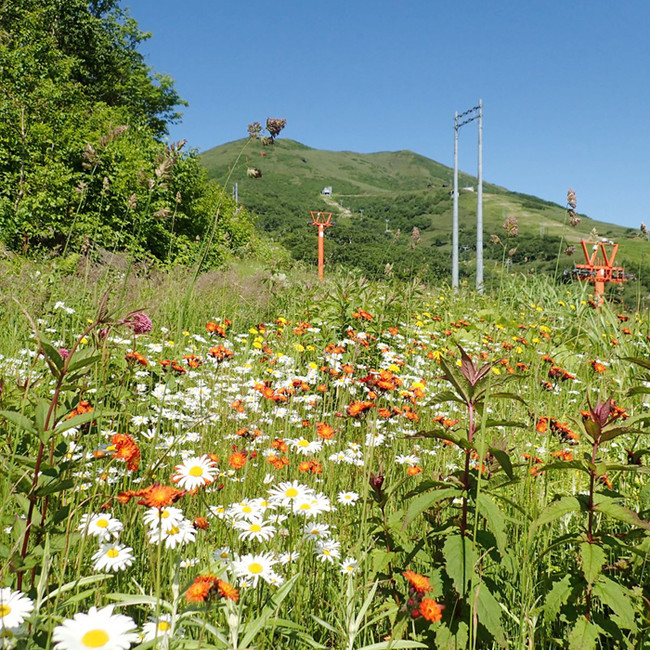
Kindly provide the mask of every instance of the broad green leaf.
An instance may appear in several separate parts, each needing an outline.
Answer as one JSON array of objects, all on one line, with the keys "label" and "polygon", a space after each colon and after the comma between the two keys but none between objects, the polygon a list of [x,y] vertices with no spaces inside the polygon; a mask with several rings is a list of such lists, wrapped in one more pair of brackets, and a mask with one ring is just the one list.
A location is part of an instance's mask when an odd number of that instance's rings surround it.
[{"label": "broad green leaf", "polygon": [[594,543],[585,542],[580,544],[580,554],[583,573],[588,584],[593,584],[600,574],[606,559],[605,551],[599,545]]},{"label": "broad green leaf", "polygon": [[495,458],[508,477],[508,478],[513,479],[514,477],[512,465],[509,456],[507,452],[501,449],[490,447],[488,450],[491,455]]},{"label": "broad green leaf", "polygon": [[97,363],[102,360],[102,354],[96,354],[92,348],[87,348],[87,349],[76,352],[70,361],[67,370],[68,374],[74,372],[91,365]]},{"label": "broad green leaf", "polygon": [[561,517],[571,512],[579,512],[585,509],[585,505],[581,501],[574,497],[570,496],[565,496],[551,503],[542,511],[537,519],[533,523],[531,527],[531,534],[535,528],[552,522]]},{"label": "broad green leaf", "polygon": [[547,593],[544,605],[544,619],[547,624],[553,622],[559,614],[562,607],[568,600],[572,590],[570,575],[566,574],[559,582],[555,582],[551,590]]},{"label": "broad green leaf", "polygon": [[113,577],[113,574],[98,574],[98,575],[82,577],[77,580],[72,581],[52,590],[48,594],[43,597],[43,602],[50,600],[56,597],[60,594],[62,594],[74,589],[91,584],[102,582]]},{"label": "broad green leaf", "polygon": [[72,428],[81,426],[102,417],[111,417],[117,413],[114,411],[93,411],[76,415],[68,419],[61,420],[57,425],[55,429],[55,433],[62,433]]},{"label": "broad green leaf", "polygon": [[526,401],[519,395],[515,393],[509,392],[495,392],[490,394],[490,399],[509,399],[513,400],[518,401],[523,404],[526,404]]},{"label": "broad green leaf", "polygon": [[39,333],[38,335],[39,339],[39,344],[46,357],[55,367],[60,372],[62,369],[64,364],[64,360],[56,347]]},{"label": "broad green leaf", "polygon": [[472,576],[474,564],[474,553],[471,541],[466,537],[454,534],[447,537],[443,547],[443,554],[445,561],[445,570],[452,581],[456,590],[461,596],[465,596]]},{"label": "broad green leaf", "polygon": [[637,513],[617,503],[611,499],[607,498],[602,495],[596,495],[594,509],[599,512],[613,518],[633,526],[647,530],[650,530],[650,522],[641,519]]},{"label": "broad green leaf", "polygon": [[469,634],[469,629],[467,624],[463,621],[453,621],[456,625],[456,629],[451,629],[444,623],[440,624],[436,631],[436,647],[447,650],[466,650],[468,646]]},{"label": "broad green leaf", "polygon": [[462,381],[447,362],[442,358],[440,358],[440,364],[443,370],[444,378],[456,389],[458,397],[460,397],[465,403],[469,403],[471,399],[471,386],[464,386],[467,382]]},{"label": "broad green leaf", "polygon": [[616,615],[618,626],[631,630],[636,630],[634,610],[630,597],[630,592],[622,586],[604,575],[601,575],[593,586],[593,594],[600,599],[602,603],[611,608]]},{"label": "broad green leaf", "polygon": [[623,357],[624,360],[629,361],[646,369],[650,369],[650,360],[642,357]]},{"label": "broad green leaf", "polygon": [[577,459],[570,461],[554,461],[543,466],[539,471],[556,470],[562,471],[573,470],[579,470],[584,472],[589,475],[590,473],[589,469],[584,460]]},{"label": "broad green leaf", "polygon": [[133,606],[134,605],[149,605],[155,608],[160,607],[169,611],[173,611],[173,605],[165,600],[156,598],[155,596],[139,595],[133,595],[118,593],[110,593],[105,596],[110,599],[115,601],[123,605]]},{"label": "broad green leaf", "polygon": [[488,494],[482,492],[478,494],[478,509],[480,514],[485,520],[489,528],[494,535],[496,540],[498,549],[502,556],[506,553],[507,539],[505,523],[505,515]]},{"label": "broad green leaf", "polygon": [[461,490],[453,487],[434,490],[430,492],[424,493],[413,499],[409,505],[403,524],[402,529],[405,529],[418,515],[444,499],[457,497],[461,495]]},{"label": "broad green leaf", "polygon": [[20,413],[12,411],[4,411],[0,411],[0,417],[1,417],[23,430],[33,435],[37,435],[37,431],[32,421],[24,415]]},{"label": "broad green leaf", "polygon": [[56,480],[51,481],[40,487],[35,491],[35,495],[39,497],[63,491],[71,488],[75,485],[75,481],[72,479],[68,479],[60,481],[55,479]]},{"label": "broad green leaf", "polygon": [[483,625],[494,638],[501,647],[505,647],[505,639],[503,629],[501,623],[501,608],[498,602],[488,589],[486,583],[480,583],[476,588],[475,601],[475,605],[477,609],[479,622]]},{"label": "broad green leaf", "polygon": [[592,650],[596,647],[596,643],[600,633],[600,628],[596,625],[587,620],[583,615],[577,621],[574,627],[569,634],[568,638],[569,644],[569,650]]}]

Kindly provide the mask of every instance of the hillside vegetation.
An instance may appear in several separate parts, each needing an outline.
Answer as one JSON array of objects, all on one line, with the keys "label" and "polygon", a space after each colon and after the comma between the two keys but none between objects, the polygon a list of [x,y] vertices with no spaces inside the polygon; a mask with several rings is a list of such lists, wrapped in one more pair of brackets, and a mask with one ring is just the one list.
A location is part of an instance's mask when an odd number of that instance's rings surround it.
[{"label": "hillside vegetation", "polygon": [[[311,210],[333,211],[334,226],[326,234],[326,263],[358,267],[371,278],[386,274],[388,263],[396,276],[406,278],[416,274],[430,281],[450,277],[453,169],[410,151],[384,152],[366,154],[317,150],[285,138],[265,148],[257,141],[238,140],[206,151],[199,157],[211,177],[232,188],[237,182],[240,202],[257,214],[259,227],[285,246],[296,259],[314,263],[316,249],[309,214]],[[506,265],[510,271],[529,274],[550,273],[559,277],[577,261],[582,261],[579,239],[588,239],[594,227],[599,235],[620,243],[619,259],[629,272],[641,280],[627,286],[627,294],[648,292],[650,269],[645,262],[647,240],[631,229],[590,219],[585,214],[577,228],[568,227],[566,207],[533,196],[509,191],[502,187],[484,183],[484,234],[487,283]],[[460,197],[459,201],[461,277],[471,282],[474,274],[476,231],[476,178],[461,172],[459,176]],[[518,221],[518,235],[508,235],[502,224],[510,216]],[[261,171],[261,178],[250,178],[246,172],[250,167]],[[331,197],[320,193],[328,185],[334,190]],[[563,253],[571,244],[577,248],[572,256]],[[500,244],[490,241],[493,234],[499,236]]]}]

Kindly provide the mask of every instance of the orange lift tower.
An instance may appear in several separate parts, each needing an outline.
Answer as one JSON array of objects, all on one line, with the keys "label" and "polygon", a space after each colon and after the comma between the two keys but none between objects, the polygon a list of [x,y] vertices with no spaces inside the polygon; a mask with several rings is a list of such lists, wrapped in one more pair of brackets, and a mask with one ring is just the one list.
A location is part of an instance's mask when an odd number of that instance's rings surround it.
[{"label": "orange lift tower", "polygon": [[601,306],[604,302],[605,284],[610,283],[620,284],[627,279],[622,267],[615,267],[614,262],[619,245],[607,240],[596,242],[583,241],[581,243],[586,262],[585,264],[576,264],[572,274],[579,279],[587,281],[594,285],[594,293],[597,306]]},{"label": "orange lift tower", "polygon": [[318,228],[318,274],[321,281],[323,280],[324,272],[324,229],[332,226],[331,222],[332,212],[310,211],[310,214],[312,218],[312,225],[317,226]]}]

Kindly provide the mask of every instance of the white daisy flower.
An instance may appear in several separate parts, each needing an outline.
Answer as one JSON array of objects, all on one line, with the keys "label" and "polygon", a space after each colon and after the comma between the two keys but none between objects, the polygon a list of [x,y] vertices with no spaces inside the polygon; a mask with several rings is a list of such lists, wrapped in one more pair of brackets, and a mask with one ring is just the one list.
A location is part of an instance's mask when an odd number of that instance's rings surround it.
[{"label": "white daisy flower", "polygon": [[213,559],[214,559],[220,562],[226,562],[232,559],[232,552],[229,546],[223,546],[225,547],[220,547],[213,551],[212,555]]},{"label": "white daisy flower", "polygon": [[280,564],[285,565],[297,561],[300,556],[299,552],[295,551],[286,552],[279,555],[278,560]]},{"label": "white daisy flower", "polygon": [[287,438],[286,441],[287,445],[298,453],[304,455],[312,454],[320,451],[323,446],[323,441],[319,440],[309,441],[304,438],[294,439]]},{"label": "white daisy flower", "polygon": [[109,514],[83,514],[80,523],[78,530],[87,535],[91,535],[96,537],[101,541],[107,541],[118,538],[123,529],[123,523]]},{"label": "white daisy flower", "polygon": [[340,570],[342,574],[351,574],[355,573],[358,569],[358,561],[350,556],[341,562],[341,566]]},{"label": "white daisy flower", "polygon": [[321,540],[316,544],[314,552],[318,559],[322,562],[334,563],[334,560],[340,558],[340,542],[330,539],[326,540]]},{"label": "white daisy flower", "polygon": [[304,530],[303,539],[311,539],[313,540],[329,538],[330,534],[330,526],[326,524],[318,523],[311,524],[307,524],[304,526]]},{"label": "white daisy flower", "polygon": [[160,508],[152,507],[146,511],[143,518],[145,523],[152,529],[157,529],[160,524],[164,528],[170,528],[180,523],[185,518],[183,511],[179,508],[170,506]]},{"label": "white daisy flower", "polygon": [[196,530],[189,520],[184,520],[169,528],[149,529],[149,542],[153,544],[158,544],[164,542],[166,548],[173,549],[180,545],[184,545],[195,541],[196,534]]},{"label": "white daisy flower", "polygon": [[[233,567],[235,574],[253,587],[257,586],[258,582],[260,578],[270,583],[270,579],[274,574],[273,567],[276,562],[272,553],[265,553],[256,555],[246,554],[233,562]],[[244,583],[240,583],[242,587]]]},{"label": "white daisy flower", "polygon": [[255,518],[257,519],[241,520],[234,523],[233,527],[237,530],[241,531],[239,534],[239,540],[253,539],[259,541],[267,541],[275,536],[276,530],[274,526],[260,518]]},{"label": "white daisy flower", "polygon": [[8,587],[0,588],[0,631],[19,627],[34,608],[33,601],[20,591],[13,591]]},{"label": "white daisy flower", "polygon": [[283,506],[287,506],[291,507],[294,502],[298,499],[304,499],[312,497],[315,491],[295,480],[291,482],[282,482],[276,487],[272,488],[269,492],[271,502]]},{"label": "white daisy flower", "polygon": [[355,505],[359,498],[359,494],[355,492],[351,491],[345,492],[340,492],[337,497],[337,502],[341,504],[351,506]]},{"label": "white daisy flower", "polygon": [[191,457],[175,467],[175,473],[171,480],[178,484],[182,489],[190,490],[210,484],[218,474],[217,464],[205,454],[199,457]]},{"label": "white daisy flower", "polygon": [[121,571],[133,564],[132,548],[124,546],[116,542],[101,544],[99,550],[94,554],[92,558],[94,562],[94,571],[108,570],[113,571]]},{"label": "white daisy flower", "polygon": [[75,650],[85,648],[94,648],[100,650],[127,650],[131,644],[138,642],[138,635],[131,631],[136,629],[136,624],[130,617],[120,614],[113,614],[113,604],[99,610],[94,606],[86,613],[76,613],[72,619],[65,619],[62,624],[56,627],[53,632],[54,650]]},{"label": "white daisy flower", "polygon": [[395,459],[396,464],[406,464],[410,466],[414,466],[419,464],[421,460],[419,456],[414,454],[406,455],[399,454]]},{"label": "white daisy flower", "polygon": [[246,499],[238,503],[231,504],[228,508],[227,513],[227,517],[238,519],[252,519],[257,518],[263,513],[264,508],[260,505],[258,500]]},{"label": "white daisy flower", "polygon": [[171,632],[171,614],[163,614],[158,617],[153,617],[143,625],[141,636],[142,641],[145,642],[164,639],[170,636]]}]

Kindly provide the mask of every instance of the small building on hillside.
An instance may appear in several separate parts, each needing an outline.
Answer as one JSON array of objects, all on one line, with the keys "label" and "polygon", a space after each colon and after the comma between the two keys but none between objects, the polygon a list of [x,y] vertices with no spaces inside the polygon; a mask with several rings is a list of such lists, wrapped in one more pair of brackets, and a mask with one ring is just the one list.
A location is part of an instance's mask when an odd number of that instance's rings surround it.
[{"label": "small building on hillside", "polygon": [[332,186],[328,186],[326,187],[325,187],[321,190],[321,194],[324,195],[331,196],[332,194]]}]

